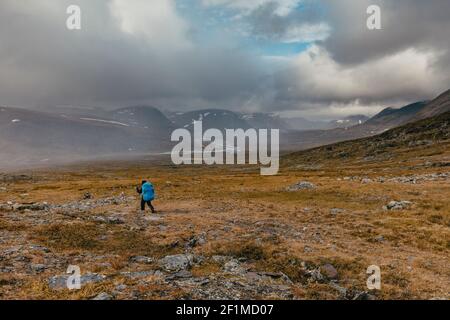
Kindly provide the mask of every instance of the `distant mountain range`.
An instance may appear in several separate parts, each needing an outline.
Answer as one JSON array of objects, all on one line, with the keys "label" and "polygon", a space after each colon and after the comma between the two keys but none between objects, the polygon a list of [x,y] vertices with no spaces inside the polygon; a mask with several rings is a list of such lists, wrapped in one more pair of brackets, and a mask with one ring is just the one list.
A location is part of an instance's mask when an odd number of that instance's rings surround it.
[{"label": "distant mountain range", "polygon": [[450,89],[432,101],[418,102],[408,105],[399,109],[388,108],[368,120],[362,124],[346,128],[339,128],[328,130],[313,130],[300,132],[296,131],[291,131],[284,136],[284,141],[283,148],[288,150],[299,149],[306,149],[328,144],[372,136],[382,133],[396,127],[412,122],[428,118],[431,114],[433,116],[445,113],[450,111]]},{"label": "distant mountain range", "polygon": [[[409,158],[414,157],[423,159],[423,154],[440,154],[448,150],[450,139],[450,111],[445,112],[446,108],[439,109],[444,113],[436,112],[435,116],[416,121],[410,122],[402,126],[396,127],[378,135],[365,138],[341,142],[315,148],[292,153],[283,158],[284,166],[292,167],[305,166],[319,166],[327,162],[340,161],[375,162],[381,160],[388,160],[397,158]],[[446,167],[449,163],[441,163]]]},{"label": "distant mountain range", "polygon": [[192,111],[183,113],[173,113],[169,115],[169,119],[179,128],[184,128],[192,131],[195,120],[196,121],[202,121],[203,125],[203,129],[207,130],[212,128],[221,129],[219,130],[240,128],[245,129],[251,128],[251,125],[238,114],[234,112],[225,110],[217,109],[207,109],[203,110]]},{"label": "distant mountain range", "polygon": [[33,111],[24,109],[0,107],[0,147],[2,151],[0,155],[0,164],[6,166],[77,160],[100,156],[135,153],[158,152],[162,150],[168,150],[170,146],[168,140],[174,128],[173,124],[157,109],[148,107],[135,107],[116,110],[102,115],[100,118],[99,114],[53,113]]},{"label": "distant mountain range", "polygon": [[285,132],[290,130],[301,131],[323,129],[346,128],[361,124],[370,118],[363,115],[358,115],[346,117],[340,120],[334,120],[329,122],[325,121],[312,121],[300,117],[290,118],[283,118],[276,114],[272,113],[238,113],[226,110],[210,109],[206,109],[182,113],[184,112],[173,112],[168,114],[169,119],[178,126],[184,128],[192,128],[193,122],[202,120],[205,128],[211,128],[228,129],[241,128],[246,129],[250,128],[261,129],[278,129]]},{"label": "distant mountain range", "polygon": [[238,113],[226,110],[210,109],[187,112],[172,112],[165,115],[155,107],[143,106],[127,107],[111,111],[76,107],[55,108],[38,111],[16,108],[0,107],[0,167],[84,159],[100,156],[112,156],[133,154],[165,152],[171,150],[170,136],[175,128],[184,128],[191,130],[195,121],[202,120],[204,129],[214,128],[223,129],[250,128],[265,129],[281,129],[280,143],[283,150],[299,150],[336,142],[372,136],[407,123],[438,115],[450,111],[450,89],[431,102],[418,102],[399,109],[388,108],[368,120],[365,116],[354,116],[330,122],[315,122],[300,118],[284,119],[275,114],[263,113]]}]

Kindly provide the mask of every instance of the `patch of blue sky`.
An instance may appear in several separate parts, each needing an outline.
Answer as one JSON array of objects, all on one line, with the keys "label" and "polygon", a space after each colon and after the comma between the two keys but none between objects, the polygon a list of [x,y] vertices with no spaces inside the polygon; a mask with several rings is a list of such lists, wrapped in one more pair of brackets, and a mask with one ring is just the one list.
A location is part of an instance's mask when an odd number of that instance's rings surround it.
[{"label": "patch of blue sky", "polygon": [[[241,14],[243,13],[238,10],[223,6],[204,6],[200,0],[176,0],[177,9],[180,15],[190,23],[192,28],[190,35],[193,41],[201,45],[206,45],[213,43],[221,42],[252,52],[261,56],[272,56],[289,57],[297,55],[306,50],[312,43],[311,41],[285,42],[253,35]],[[325,15],[325,7],[317,2],[308,0],[299,3],[293,10],[314,10],[315,13],[321,16]]]}]

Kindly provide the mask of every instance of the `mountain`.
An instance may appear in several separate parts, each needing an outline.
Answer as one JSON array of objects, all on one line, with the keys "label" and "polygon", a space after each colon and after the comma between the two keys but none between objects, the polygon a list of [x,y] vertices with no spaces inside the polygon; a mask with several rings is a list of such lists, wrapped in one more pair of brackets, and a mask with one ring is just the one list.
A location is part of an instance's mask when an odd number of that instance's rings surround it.
[{"label": "mountain", "polygon": [[288,124],[288,129],[296,131],[301,131],[326,129],[327,125],[328,125],[327,122],[323,121],[313,121],[300,117],[295,117],[291,118],[286,118],[282,119]]},{"label": "mountain", "polygon": [[426,105],[426,107],[421,110],[415,115],[414,120],[418,120],[423,119],[441,114],[450,111],[450,90],[448,90]]},{"label": "mountain", "polygon": [[241,113],[241,119],[247,122],[252,128],[259,129],[278,129],[281,131],[289,129],[289,124],[283,119],[277,115],[272,113]]},{"label": "mountain", "polygon": [[120,113],[122,109],[110,113],[110,117],[87,116],[75,115],[55,114],[16,108],[10,108],[2,107],[0,111],[0,146],[2,150],[0,154],[0,165],[9,164],[24,165],[50,161],[66,161],[87,158],[94,158],[99,156],[164,151],[170,150],[168,139],[173,128],[170,121],[152,108],[148,109],[150,114],[157,114],[161,116],[153,121],[144,117],[146,113],[146,108],[139,108],[139,115],[143,116],[142,127],[136,126],[130,121],[129,115]]},{"label": "mountain", "polygon": [[[423,155],[438,154],[442,154],[443,151],[447,151],[450,143],[450,112],[446,112],[433,117],[407,124],[387,131],[378,135],[366,138],[342,142],[293,153],[287,156],[284,160],[284,164],[288,166],[309,165],[337,161],[366,161],[388,160],[390,159],[406,157],[411,160],[413,153],[419,159],[423,159]],[[435,150],[431,153],[429,150]]]},{"label": "mountain", "polygon": [[424,101],[414,103],[398,109],[388,108],[373,117],[362,124],[347,128],[338,128],[330,130],[312,130],[300,132],[292,131],[282,137],[284,142],[283,149],[287,150],[300,149],[306,149],[339,142],[344,141],[373,136],[405,124],[426,118],[428,114],[438,114],[448,110],[450,103],[450,90],[429,102]]},{"label": "mountain", "polygon": [[206,109],[204,110],[200,110],[183,113],[172,113],[170,116],[170,120],[179,128],[184,128],[192,131],[195,120],[196,121],[203,121],[203,129],[206,130],[214,128],[221,130],[228,129],[248,129],[252,126],[240,115],[234,112],[225,110],[217,109]]},{"label": "mountain", "polygon": [[191,128],[194,121],[202,120],[204,128],[231,129],[241,128],[246,129],[250,128],[261,129],[278,129],[286,132],[290,130],[297,131],[324,129],[345,128],[364,123],[369,118],[363,115],[357,115],[347,117],[342,120],[337,120],[329,122],[323,121],[312,121],[301,117],[289,118],[283,118],[273,113],[237,113],[225,110],[207,109],[188,112],[169,112],[166,116],[178,126],[185,128]]},{"label": "mountain", "polygon": [[352,115],[339,120],[334,120],[329,122],[327,128],[331,129],[340,128],[349,128],[357,125],[361,125],[366,122],[370,118],[364,115]]},{"label": "mountain", "polygon": [[[170,136],[174,129],[181,128],[192,130],[194,121],[203,120],[203,130],[214,128],[223,129],[276,128],[281,129],[280,143],[283,150],[300,150],[338,142],[374,136],[392,129],[427,117],[445,114],[450,108],[450,90],[429,102],[417,102],[398,109],[388,108],[363,123],[364,116],[349,117],[331,124],[324,122],[313,122],[299,118],[287,120],[272,114],[257,113],[253,114],[245,114],[219,109],[210,109],[187,112],[170,113],[167,117],[156,108],[148,106],[138,106],[122,108],[111,111],[95,108],[70,107],[54,109],[47,112],[5,107],[0,107],[0,165],[25,165],[43,162],[76,160],[104,156],[112,156],[156,152],[165,152],[171,150]],[[337,125],[344,126],[334,129],[319,129],[324,128]],[[300,130],[309,126],[317,130]],[[357,122],[354,127],[349,124]]]},{"label": "mountain", "polygon": [[426,101],[421,101],[406,106],[399,109],[389,108],[385,109],[378,114],[373,117],[365,122],[366,125],[371,127],[371,131],[376,130],[376,131],[389,129],[406,123],[412,120],[416,117],[418,113],[425,109],[429,103]]},{"label": "mountain", "polygon": [[148,129],[158,132],[162,130],[166,131],[169,129],[174,129],[174,125],[161,111],[156,108],[147,106],[137,106],[133,107],[122,108],[113,111],[108,115],[114,120],[126,124],[131,127],[137,128]]}]

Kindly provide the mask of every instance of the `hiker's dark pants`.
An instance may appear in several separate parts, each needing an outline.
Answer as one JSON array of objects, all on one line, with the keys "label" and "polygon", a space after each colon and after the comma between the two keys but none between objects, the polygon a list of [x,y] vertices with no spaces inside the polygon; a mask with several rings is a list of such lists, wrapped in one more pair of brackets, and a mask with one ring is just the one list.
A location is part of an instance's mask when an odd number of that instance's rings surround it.
[{"label": "hiker's dark pants", "polygon": [[155,210],[153,206],[151,201],[145,201],[142,196],[141,201],[141,210],[144,211],[145,209],[145,205],[147,204],[150,208],[153,214],[155,211]]}]

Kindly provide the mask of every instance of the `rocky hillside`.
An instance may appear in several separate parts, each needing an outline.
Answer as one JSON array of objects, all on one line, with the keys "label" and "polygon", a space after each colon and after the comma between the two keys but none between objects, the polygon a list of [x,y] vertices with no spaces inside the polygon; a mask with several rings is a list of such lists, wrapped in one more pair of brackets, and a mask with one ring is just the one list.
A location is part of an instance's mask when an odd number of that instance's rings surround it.
[{"label": "rocky hillside", "polygon": [[[156,151],[165,151],[169,149],[168,138],[172,129],[171,123],[153,115],[149,118],[137,113],[143,126],[134,126],[134,122],[117,111],[112,113],[110,117],[102,117],[87,115],[76,115],[54,114],[15,108],[4,108],[0,109],[0,146],[2,150],[0,157],[0,165],[6,166],[36,164],[57,161],[67,161],[91,158],[107,155],[151,152]],[[139,110],[145,113],[144,109]],[[154,113],[153,109],[149,110]]]},{"label": "rocky hillside", "polygon": [[343,142],[331,145],[324,146],[292,154],[286,158],[287,163],[302,162],[306,162],[310,163],[325,160],[340,160],[360,158],[369,160],[392,155],[393,153],[408,152],[416,148],[439,145],[448,145],[450,140],[450,112],[422,120],[393,129],[376,136],[352,141]]},{"label": "rocky hillside", "polygon": [[437,115],[447,112],[450,105],[450,93],[446,92],[430,102],[419,102],[411,104],[399,109],[388,108],[362,124],[347,128],[339,128],[331,130],[313,130],[300,132],[292,131],[287,134],[283,137],[284,143],[284,149],[288,150],[299,149],[307,149],[343,141],[348,141],[377,135],[394,128],[408,123],[427,118],[427,115]]},{"label": "rocky hillside", "polygon": [[427,104],[427,106],[416,115],[414,119],[417,120],[426,118],[438,115],[450,111],[450,89],[442,94],[434,100]]}]

